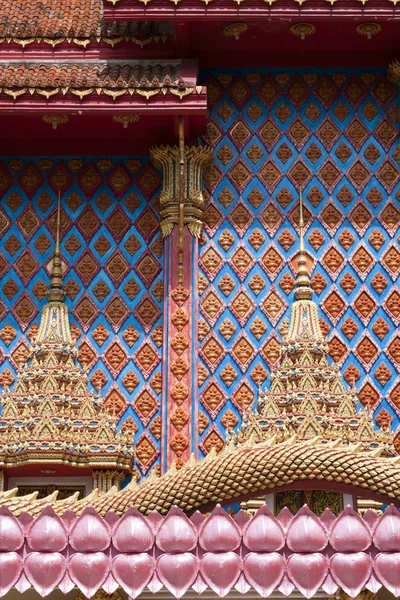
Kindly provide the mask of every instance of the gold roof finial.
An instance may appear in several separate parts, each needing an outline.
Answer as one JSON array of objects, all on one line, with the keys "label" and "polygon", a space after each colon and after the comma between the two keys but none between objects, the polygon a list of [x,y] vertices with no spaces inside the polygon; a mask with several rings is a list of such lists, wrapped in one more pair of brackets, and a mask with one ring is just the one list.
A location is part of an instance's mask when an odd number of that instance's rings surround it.
[{"label": "gold roof finial", "polygon": [[297,277],[295,295],[296,300],[311,300],[313,294],[310,283],[310,277],[308,272],[304,240],[304,228],[303,205],[302,193],[300,189],[299,204],[299,208],[300,212],[299,217],[299,228],[300,232],[299,249],[299,255],[297,271]]},{"label": "gold roof finial", "polygon": [[54,256],[52,263],[51,276],[49,288],[48,299],[51,302],[63,302],[65,295],[63,288],[62,271],[62,264],[60,248],[60,235],[61,213],[61,194],[59,190],[57,210],[56,231],[56,240]]}]

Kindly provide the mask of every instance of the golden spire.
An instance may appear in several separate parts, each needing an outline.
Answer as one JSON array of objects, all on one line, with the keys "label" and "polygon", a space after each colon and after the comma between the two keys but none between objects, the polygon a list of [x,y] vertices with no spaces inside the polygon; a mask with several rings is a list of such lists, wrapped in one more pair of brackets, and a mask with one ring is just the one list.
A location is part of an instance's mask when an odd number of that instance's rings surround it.
[{"label": "golden spire", "polygon": [[56,240],[54,256],[52,263],[51,276],[48,295],[48,300],[51,302],[63,302],[65,295],[63,288],[62,273],[62,264],[60,248],[60,235],[61,213],[61,194],[59,190],[57,210],[56,231]]},{"label": "golden spire", "polygon": [[302,192],[300,190],[300,197],[299,208],[300,212],[299,217],[300,243],[299,241],[299,255],[297,271],[297,277],[295,295],[296,300],[311,300],[313,294],[310,283],[310,277],[308,272],[307,265],[304,241],[304,229],[303,206]]}]

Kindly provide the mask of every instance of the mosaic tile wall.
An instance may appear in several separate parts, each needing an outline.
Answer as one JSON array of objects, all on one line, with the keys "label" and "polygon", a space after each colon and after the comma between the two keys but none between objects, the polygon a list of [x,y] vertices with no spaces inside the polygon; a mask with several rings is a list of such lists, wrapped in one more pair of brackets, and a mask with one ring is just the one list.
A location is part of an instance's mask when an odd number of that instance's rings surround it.
[{"label": "mosaic tile wall", "polygon": [[147,158],[101,159],[65,159],[51,158],[31,159],[23,158],[2,159],[0,167],[0,385],[14,381],[17,364],[26,357],[28,342],[37,329],[49,279],[48,266],[53,254],[57,197],[58,190],[62,189],[62,253],[65,264],[64,281],[74,336],[79,346],[79,361],[90,368],[89,379],[94,388],[100,390],[106,405],[120,415],[120,426],[135,430],[138,469],[144,474],[157,460],[161,426],[160,411],[163,277],[162,272],[162,247],[155,201],[160,184],[159,175],[153,170]]},{"label": "mosaic tile wall", "polygon": [[340,364],[348,385],[356,385],[361,403],[373,406],[375,418],[379,425],[397,427],[400,398],[399,368],[400,364],[400,292],[398,287],[400,268],[400,191],[399,176],[400,148],[398,137],[396,90],[381,71],[295,71],[225,70],[203,73],[208,89],[210,112],[207,141],[215,148],[215,164],[207,176],[207,188],[211,198],[205,213],[206,226],[201,249],[199,285],[200,295],[199,317],[200,449],[206,453],[214,446],[221,447],[227,428],[239,424],[241,410],[255,401],[258,387],[268,384],[267,376],[279,355],[279,323],[288,315],[292,300],[295,272],[291,260],[298,247],[298,189],[302,187],[306,208],[306,247],[317,262],[310,265],[315,298],[319,305],[323,329],[330,337],[331,357]]}]

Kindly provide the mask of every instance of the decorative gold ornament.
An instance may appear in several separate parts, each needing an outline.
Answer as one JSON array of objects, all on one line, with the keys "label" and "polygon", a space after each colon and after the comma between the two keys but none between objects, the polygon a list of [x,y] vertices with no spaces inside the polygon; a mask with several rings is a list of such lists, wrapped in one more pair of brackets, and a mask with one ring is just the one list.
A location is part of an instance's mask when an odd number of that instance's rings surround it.
[{"label": "decorative gold ornament", "polygon": [[367,23],[362,23],[357,26],[356,28],[356,32],[361,35],[366,36],[369,40],[375,35],[381,32],[382,28],[380,24],[375,22],[365,22]]},{"label": "decorative gold ornament", "polygon": [[70,466],[91,468],[96,472],[95,483],[105,491],[115,485],[131,471],[133,460],[133,433],[117,432],[117,418],[111,415],[102,404],[100,397],[89,390],[87,371],[77,361],[77,347],[72,337],[62,278],[62,261],[60,248],[61,199],[59,195],[57,211],[56,242],[54,255],[51,266],[51,274],[47,303],[43,308],[39,329],[29,349],[28,360],[18,367],[17,380],[12,390],[3,385],[3,392],[0,396],[1,413],[0,434],[0,468],[39,463],[52,465],[61,464]]},{"label": "decorative gold ornament", "polygon": [[205,166],[211,162],[213,154],[211,149],[201,146],[189,148],[185,146],[185,136],[184,119],[180,116],[179,123],[179,147],[155,147],[150,150],[150,156],[155,166],[163,170],[163,189],[160,195],[161,215],[160,227],[163,237],[170,235],[175,224],[178,225],[179,234],[178,247],[178,283],[181,284],[183,280],[183,249],[184,226],[187,225],[189,230],[194,237],[200,238],[202,232],[204,201],[202,190],[203,171]]},{"label": "decorative gold ornament", "polygon": [[68,116],[64,115],[45,115],[41,118],[45,123],[51,125],[54,131],[55,130],[57,129],[58,125],[66,124],[69,120]]},{"label": "decorative gold ornament", "polygon": [[385,456],[394,456],[393,435],[389,428],[375,430],[371,412],[368,407],[356,412],[357,394],[354,386],[350,389],[345,387],[338,366],[329,362],[330,347],[321,327],[317,304],[312,300],[313,292],[308,271],[304,242],[303,200],[300,192],[299,223],[300,237],[295,295],[290,320],[285,319],[278,328],[283,337],[276,368],[272,371],[270,388],[264,392],[260,391],[256,410],[244,415],[241,429],[231,437],[236,443],[245,442],[251,438],[257,442],[267,442],[273,438],[281,442],[296,436],[300,441],[317,438],[325,443],[337,443],[338,447],[356,443],[364,453],[378,448]]},{"label": "decorative gold ornament", "polygon": [[309,36],[315,33],[316,29],[316,27],[311,23],[304,22],[300,22],[295,24],[290,27],[290,32],[294,35],[300,37],[302,41],[303,40],[308,36]]},{"label": "decorative gold ornament", "polygon": [[400,81],[400,61],[398,60],[394,60],[389,64],[388,71],[388,78],[393,82],[399,85]]},{"label": "decorative gold ornament", "polygon": [[122,124],[124,129],[127,129],[129,125],[130,124],[138,122],[140,118],[139,115],[114,115],[112,118],[113,121],[117,123]]},{"label": "decorative gold ornament", "polygon": [[248,26],[246,23],[242,22],[239,22],[235,23],[229,23],[223,26],[223,35],[226,37],[232,37],[236,40],[239,40],[240,36],[248,30]]},{"label": "decorative gold ornament", "polygon": [[179,195],[178,191],[181,187],[181,153],[179,147],[161,146],[152,148],[150,152],[151,158],[155,166],[163,171],[163,188],[160,195],[161,215],[160,227],[163,237],[170,235],[174,226],[179,224],[180,205],[183,204],[183,221],[188,227],[192,235],[199,238],[201,234],[203,225],[202,219],[204,204],[204,199],[202,191],[202,179],[203,169],[212,161],[213,153],[211,148],[200,146],[184,147],[183,203],[179,202]]},{"label": "decorative gold ornament", "polygon": [[300,237],[299,250],[297,274],[297,286],[295,292],[295,296],[296,300],[311,300],[312,296],[312,290],[310,284],[310,279],[307,267],[307,262],[304,244],[304,230],[303,207],[302,193],[300,190],[299,215],[299,223]]}]

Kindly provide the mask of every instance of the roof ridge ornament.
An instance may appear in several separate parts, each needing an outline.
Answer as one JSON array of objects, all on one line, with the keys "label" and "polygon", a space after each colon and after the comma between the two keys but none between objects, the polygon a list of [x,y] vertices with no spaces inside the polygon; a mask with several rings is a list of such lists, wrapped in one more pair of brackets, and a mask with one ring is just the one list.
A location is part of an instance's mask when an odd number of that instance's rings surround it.
[{"label": "roof ridge ornament", "polygon": [[295,295],[296,300],[311,300],[313,293],[311,286],[309,272],[308,272],[306,256],[304,240],[304,227],[303,204],[302,192],[300,189],[299,200],[299,255],[297,271],[297,277]]},{"label": "roof ridge ornament", "polygon": [[49,302],[62,302],[65,297],[65,293],[63,289],[62,268],[62,261],[60,247],[61,212],[61,193],[59,189],[58,196],[56,224],[56,238],[55,249],[52,263],[50,284],[49,285],[49,291],[47,295]]}]

